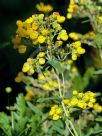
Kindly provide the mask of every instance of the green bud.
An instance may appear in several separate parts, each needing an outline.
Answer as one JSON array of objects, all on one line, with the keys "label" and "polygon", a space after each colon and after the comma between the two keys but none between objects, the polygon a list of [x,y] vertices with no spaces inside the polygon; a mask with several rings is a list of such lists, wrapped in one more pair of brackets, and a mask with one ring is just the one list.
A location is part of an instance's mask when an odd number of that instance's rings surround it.
[{"label": "green bud", "polygon": [[11,93],[12,92],[12,88],[10,87],[6,87],[5,89],[6,93]]}]

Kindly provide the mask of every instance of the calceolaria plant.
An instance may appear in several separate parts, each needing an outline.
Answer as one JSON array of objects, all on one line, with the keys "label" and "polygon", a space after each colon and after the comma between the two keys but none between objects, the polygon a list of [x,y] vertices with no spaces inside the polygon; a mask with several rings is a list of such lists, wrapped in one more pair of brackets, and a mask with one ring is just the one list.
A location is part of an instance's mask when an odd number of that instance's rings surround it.
[{"label": "calceolaria plant", "polygon": [[[101,12],[96,2],[89,0],[70,0],[67,11],[66,17],[59,14],[59,12],[54,12],[49,15],[48,16],[48,12],[52,11],[53,7],[49,5],[45,5],[42,3],[36,5],[36,8],[41,12],[46,14],[35,14],[30,17],[24,21],[18,20],[17,25],[16,35],[13,39],[14,48],[18,50],[19,53],[25,53],[30,45],[33,51],[22,67],[22,69],[15,78],[15,82],[19,83],[21,82],[25,84],[26,95],[21,94],[17,97],[17,101],[13,108],[8,106],[9,111],[10,109],[11,116],[8,116],[1,112],[1,118],[7,119],[7,125],[2,119],[0,122],[0,127],[4,135],[13,136],[89,136],[96,135],[100,136],[101,132],[102,119],[101,118],[102,106],[98,103],[97,98],[100,94],[96,93],[91,90],[87,89],[89,84],[90,80],[94,78],[94,75],[102,71],[95,71],[94,67],[89,67],[82,75],[74,62],[86,53],[87,55],[86,47],[91,45],[96,48],[100,42],[95,38],[101,36],[101,29],[99,29],[102,23]],[[67,31],[63,25],[64,22],[72,18],[79,17],[89,17],[89,20],[92,25],[93,30],[83,35],[79,33]],[[96,20],[94,20],[94,16],[90,16],[94,11],[95,9],[98,15]],[[98,8],[98,9],[89,8],[89,6],[94,6]],[[83,14],[80,15],[81,11]]]}]

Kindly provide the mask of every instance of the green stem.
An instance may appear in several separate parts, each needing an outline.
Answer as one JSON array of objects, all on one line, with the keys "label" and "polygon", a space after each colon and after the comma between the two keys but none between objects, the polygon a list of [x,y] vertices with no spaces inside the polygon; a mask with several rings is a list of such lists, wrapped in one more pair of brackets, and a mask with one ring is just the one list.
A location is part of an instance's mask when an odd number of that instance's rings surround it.
[{"label": "green stem", "polygon": [[11,111],[11,122],[12,130],[14,130],[14,122],[13,111]]},{"label": "green stem", "polygon": [[[65,123],[66,123],[66,121],[69,123],[73,131],[73,133],[67,124],[67,127],[70,132],[72,134],[72,136],[78,136],[78,135],[75,129],[72,122],[70,120],[66,119]],[[59,94],[62,99],[63,97],[61,90],[60,80],[58,76],[58,73],[56,74],[57,80],[58,81],[58,86],[59,86]],[[61,103],[62,104],[62,108],[63,108],[64,112],[65,113],[66,117],[70,117],[68,116],[66,108],[64,104],[63,101]],[[73,134],[74,131],[74,134]],[[69,130],[70,129],[70,130]]]}]

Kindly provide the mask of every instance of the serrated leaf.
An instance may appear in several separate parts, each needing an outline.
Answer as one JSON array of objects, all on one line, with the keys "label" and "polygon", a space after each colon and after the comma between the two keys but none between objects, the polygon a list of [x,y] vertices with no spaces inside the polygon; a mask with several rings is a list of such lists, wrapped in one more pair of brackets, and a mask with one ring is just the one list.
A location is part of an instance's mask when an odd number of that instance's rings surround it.
[{"label": "serrated leaf", "polygon": [[16,102],[15,106],[19,115],[20,116],[22,116],[23,117],[26,112],[26,106],[24,98],[24,95],[23,94],[19,94],[17,98],[16,97],[17,103]]},{"label": "serrated leaf", "polygon": [[7,136],[12,136],[10,125],[9,122],[10,124],[8,116],[4,113],[2,111],[0,114],[0,127],[6,135]]}]

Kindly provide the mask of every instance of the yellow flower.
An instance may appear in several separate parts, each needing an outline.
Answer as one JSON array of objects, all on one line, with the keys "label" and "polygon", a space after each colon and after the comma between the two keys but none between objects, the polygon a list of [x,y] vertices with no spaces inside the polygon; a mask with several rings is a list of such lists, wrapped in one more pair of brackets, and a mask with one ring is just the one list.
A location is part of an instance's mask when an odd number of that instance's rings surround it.
[{"label": "yellow flower", "polygon": [[83,47],[78,47],[77,49],[77,53],[80,54],[84,54],[85,53],[85,49],[81,48]]},{"label": "yellow flower", "polygon": [[46,84],[42,84],[44,85],[42,86],[44,90],[48,91],[52,89],[51,88],[48,83],[44,83]]},{"label": "yellow flower", "polygon": [[38,52],[40,53],[36,56],[40,57],[44,57],[45,56],[45,52]]},{"label": "yellow flower", "polygon": [[72,97],[72,99],[70,101],[70,106],[74,106],[78,103],[78,99],[76,97]]},{"label": "yellow flower", "polygon": [[67,105],[69,104],[70,100],[68,99],[63,99],[63,103]]},{"label": "yellow flower", "polygon": [[60,115],[62,113],[62,109],[58,107],[55,111],[56,114]]},{"label": "yellow flower", "polygon": [[57,18],[58,23],[63,23],[65,21],[65,17],[63,16],[58,15]]},{"label": "yellow flower", "polygon": [[15,77],[15,82],[20,83],[22,80],[24,76],[23,72],[19,72],[16,78]]},{"label": "yellow flower", "polygon": [[56,81],[49,81],[49,85],[53,87],[58,87],[58,85]]},{"label": "yellow flower", "polygon": [[38,76],[38,80],[43,81],[45,78],[43,74],[39,74]]},{"label": "yellow flower", "polygon": [[73,61],[77,60],[77,55],[76,54],[72,54],[72,59]]},{"label": "yellow flower", "polygon": [[25,22],[30,24],[31,23],[33,22],[33,18],[31,17],[29,17],[29,18],[25,20]]},{"label": "yellow flower", "polygon": [[56,110],[55,109],[51,109],[49,113],[50,116],[54,115]]},{"label": "yellow flower", "polygon": [[50,32],[46,29],[44,29],[41,31],[42,35],[47,36],[49,33]]},{"label": "yellow flower", "polygon": [[90,97],[88,93],[85,93],[83,97],[83,100],[86,102],[90,100]]},{"label": "yellow flower", "polygon": [[32,28],[33,30],[37,30],[39,28],[39,24],[34,22],[32,25]]},{"label": "yellow flower", "polygon": [[61,117],[57,114],[54,114],[52,119],[55,120],[57,120]]},{"label": "yellow flower", "polygon": [[78,107],[81,107],[79,108],[85,109],[87,105],[83,100],[79,100],[78,103]]},{"label": "yellow flower", "polygon": [[70,19],[72,18],[72,13],[67,13],[67,18]]},{"label": "yellow flower", "polygon": [[27,46],[23,45],[19,45],[18,48],[18,52],[21,53],[25,53],[26,51]]},{"label": "yellow flower", "polygon": [[71,32],[70,34],[69,32],[69,37],[73,39],[74,40],[79,40],[80,37],[79,34],[75,33],[76,32]]},{"label": "yellow flower", "polygon": [[78,97],[81,98],[82,98],[84,94],[81,92],[82,93],[78,93]]},{"label": "yellow flower", "polygon": [[41,65],[45,64],[45,59],[43,58],[39,58],[39,64]]},{"label": "yellow flower", "polygon": [[43,2],[40,2],[40,4],[37,4],[36,7],[38,11],[44,12],[47,13],[45,12],[50,12],[54,9],[53,8],[50,4],[46,5],[45,6]]},{"label": "yellow flower", "polygon": [[93,109],[99,112],[102,112],[102,106],[97,103],[96,103],[93,105]]},{"label": "yellow flower", "polygon": [[30,37],[33,41],[33,39],[37,39],[38,35],[38,32],[36,31],[32,31],[34,32],[30,33]]},{"label": "yellow flower", "polygon": [[69,61],[68,59],[68,63],[70,66],[73,62],[74,61],[70,59]]},{"label": "yellow flower", "polygon": [[61,41],[56,41],[55,44],[56,46],[60,46],[64,43]]},{"label": "yellow flower", "polygon": [[22,70],[23,72],[27,72],[30,68],[30,66],[28,62],[24,63]]},{"label": "yellow flower", "polygon": [[33,73],[35,72],[33,68],[30,68],[28,72],[29,75],[35,74]]},{"label": "yellow flower", "polygon": [[98,19],[99,23],[101,23],[102,25],[102,16],[99,16]]},{"label": "yellow flower", "polygon": [[81,42],[79,41],[75,41],[77,42],[73,42],[72,45],[73,47],[77,48],[81,46]]},{"label": "yellow flower", "polygon": [[16,24],[17,24],[18,27],[22,27],[23,26],[23,22],[21,20],[17,20]]},{"label": "yellow flower", "polygon": [[45,41],[45,37],[41,35],[39,36],[38,37],[38,42],[40,43],[44,43]]},{"label": "yellow flower", "polygon": [[90,97],[90,102],[95,103],[96,101],[96,99],[92,97]]},{"label": "yellow flower", "polygon": [[73,73],[76,73],[77,71],[77,69],[74,65],[71,69],[72,74]]},{"label": "yellow flower", "polygon": [[73,92],[73,95],[77,95],[78,93],[78,91],[77,90],[73,90],[72,94]]},{"label": "yellow flower", "polygon": [[32,90],[28,90],[26,95],[25,96],[25,100],[27,101],[31,100],[31,99],[33,95],[33,91]]},{"label": "yellow flower", "polygon": [[88,107],[92,108],[93,107],[93,103],[91,102],[89,102],[88,105]]},{"label": "yellow flower", "polygon": [[57,36],[57,40],[61,40],[60,39],[64,41],[68,40],[68,36],[66,30],[63,29],[63,31],[62,29],[58,37]]}]

